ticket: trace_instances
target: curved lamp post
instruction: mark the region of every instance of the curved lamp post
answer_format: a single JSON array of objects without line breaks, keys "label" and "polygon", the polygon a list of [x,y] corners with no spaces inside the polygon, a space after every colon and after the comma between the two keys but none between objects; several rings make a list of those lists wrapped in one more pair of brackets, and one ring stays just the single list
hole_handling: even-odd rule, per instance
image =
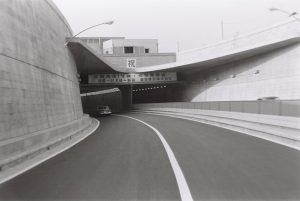
[{"label": "curved lamp post", "polygon": [[291,13],[287,11],[280,9],[276,8],[272,7],[274,8],[270,8],[269,11],[278,11],[287,15],[289,16],[287,17],[292,17],[298,21],[300,21],[300,19],[295,16],[299,13],[295,12],[293,12]]},{"label": "curved lamp post", "polygon": [[111,25],[115,22],[113,21],[109,21],[107,22],[106,22],[94,25],[83,30],[76,34],[70,38],[68,40],[65,44],[65,47],[67,47],[68,43],[77,36],[82,33],[88,30],[101,25],[106,25],[104,24],[109,25]]}]

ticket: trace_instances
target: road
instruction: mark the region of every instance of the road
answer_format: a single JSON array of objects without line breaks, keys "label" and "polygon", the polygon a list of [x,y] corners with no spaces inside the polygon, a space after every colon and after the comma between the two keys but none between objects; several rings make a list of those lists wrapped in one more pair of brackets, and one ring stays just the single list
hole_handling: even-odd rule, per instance
[{"label": "road", "polygon": [[[70,149],[10,181],[0,185],[0,200],[137,200],[181,200],[180,185],[175,175],[178,169],[174,170],[168,154],[161,140],[152,128],[139,121],[125,117],[117,116],[111,116],[100,119],[101,123],[100,128],[92,135]],[[159,131],[170,147],[186,180],[187,186],[194,200],[300,200],[300,156],[299,151],[264,140],[225,129],[186,120],[147,114],[126,114],[150,125]]]}]

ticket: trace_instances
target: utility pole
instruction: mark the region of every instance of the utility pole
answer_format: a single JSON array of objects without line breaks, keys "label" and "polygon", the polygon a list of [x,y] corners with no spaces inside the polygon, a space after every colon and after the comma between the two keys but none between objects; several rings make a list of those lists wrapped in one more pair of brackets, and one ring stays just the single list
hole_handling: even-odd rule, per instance
[{"label": "utility pole", "polygon": [[222,38],[220,39],[224,40],[224,23],[222,19],[221,22],[221,36]]},{"label": "utility pole", "polygon": [[291,12],[293,13],[277,8],[273,8],[275,7],[271,8],[270,7],[269,11],[278,11],[288,15],[288,17],[292,17],[299,22],[300,22],[300,18],[299,18],[295,16],[299,13],[295,12]]}]

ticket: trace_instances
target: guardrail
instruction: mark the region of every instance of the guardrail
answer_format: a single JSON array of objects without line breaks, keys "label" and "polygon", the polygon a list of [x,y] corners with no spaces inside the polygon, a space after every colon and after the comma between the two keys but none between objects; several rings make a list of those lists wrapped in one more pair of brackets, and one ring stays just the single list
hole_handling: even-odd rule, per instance
[{"label": "guardrail", "polygon": [[221,111],[226,111],[248,113],[260,114],[271,115],[287,116],[296,117],[300,117],[300,100],[263,100],[259,101],[224,101],[202,102],[177,102],[159,103],[137,104],[132,105],[132,109],[136,109],[159,108],[173,108],[194,109],[210,110]]}]

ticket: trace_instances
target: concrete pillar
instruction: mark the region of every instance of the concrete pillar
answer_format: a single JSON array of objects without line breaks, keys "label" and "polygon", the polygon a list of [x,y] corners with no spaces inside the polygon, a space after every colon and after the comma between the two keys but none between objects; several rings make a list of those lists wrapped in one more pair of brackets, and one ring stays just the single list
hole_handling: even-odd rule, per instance
[{"label": "concrete pillar", "polygon": [[130,108],[132,104],[132,85],[123,85],[125,86],[120,86],[119,88],[121,92],[122,96],[123,108],[125,110]]}]

